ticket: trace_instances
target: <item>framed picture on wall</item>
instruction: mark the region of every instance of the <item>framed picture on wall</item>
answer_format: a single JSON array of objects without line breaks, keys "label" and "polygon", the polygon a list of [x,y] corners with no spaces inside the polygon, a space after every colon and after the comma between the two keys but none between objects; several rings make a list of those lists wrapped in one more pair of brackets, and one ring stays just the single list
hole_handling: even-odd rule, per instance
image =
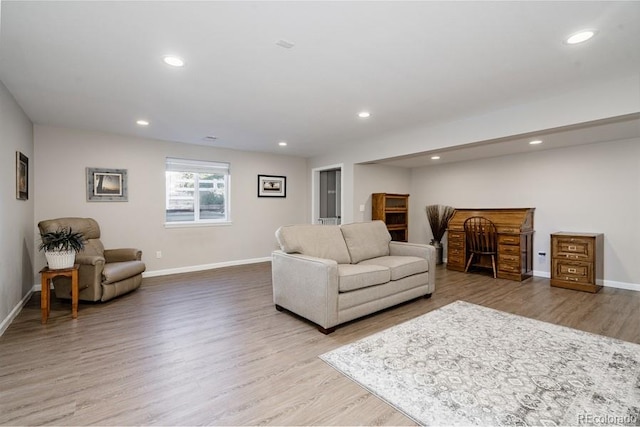
[{"label": "framed picture on wall", "polygon": [[286,176],[258,175],[258,197],[286,197]]},{"label": "framed picture on wall", "polygon": [[87,191],[87,201],[128,201],[127,173],[127,169],[112,169],[94,168],[86,167]]},{"label": "framed picture on wall", "polygon": [[16,154],[16,198],[19,200],[28,200],[28,176],[29,160],[27,156],[18,151]]}]

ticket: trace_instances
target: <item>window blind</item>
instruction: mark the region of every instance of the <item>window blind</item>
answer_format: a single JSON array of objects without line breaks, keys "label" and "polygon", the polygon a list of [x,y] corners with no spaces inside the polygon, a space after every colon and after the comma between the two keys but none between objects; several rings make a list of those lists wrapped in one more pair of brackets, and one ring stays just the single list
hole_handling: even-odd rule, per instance
[{"label": "window blind", "polygon": [[230,174],[230,164],[223,162],[217,162],[198,160],[194,160],[174,158],[166,157],[166,171],[199,173],[203,173]]}]

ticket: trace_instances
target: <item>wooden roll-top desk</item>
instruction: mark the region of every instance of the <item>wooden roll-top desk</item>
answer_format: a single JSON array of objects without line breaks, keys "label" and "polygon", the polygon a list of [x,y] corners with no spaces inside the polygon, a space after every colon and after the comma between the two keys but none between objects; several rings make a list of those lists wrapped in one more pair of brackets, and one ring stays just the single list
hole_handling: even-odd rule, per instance
[{"label": "wooden roll-top desk", "polygon": [[[533,260],[534,208],[493,208],[491,209],[456,209],[448,224],[447,270],[464,271],[466,261],[468,257],[463,223],[466,219],[473,216],[482,216],[492,221],[496,226],[498,235],[497,242],[498,246],[497,261],[497,278],[522,281],[533,276]],[[473,265],[491,266],[490,260],[481,259],[479,263]]]}]

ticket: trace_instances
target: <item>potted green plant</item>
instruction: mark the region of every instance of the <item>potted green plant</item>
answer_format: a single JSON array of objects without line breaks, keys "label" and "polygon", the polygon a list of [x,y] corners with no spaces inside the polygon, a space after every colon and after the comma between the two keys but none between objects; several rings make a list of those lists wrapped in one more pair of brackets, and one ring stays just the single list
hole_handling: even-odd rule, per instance
[{"label": "potted green plant", "polygon": [[54,231],[47,232],[41,234],[41,242],[39,249],[44,251],[47,262],[50,269],[61,269],[70,268],[74,265],[76,253],[80,251],[84,248],[85,242],[84,236],[79,232],[75,232],[69,227],[62,227]]},{"label": "potted green plant", "polygon": [[447,228],[448,223],[454,212],[454,208],[449,206],[439,205],[428,205],[426,208],[426,212],[432,233],[433,237],[429,244],[436,248],[436,264],[443,264],[443,249],[441,241]]}]

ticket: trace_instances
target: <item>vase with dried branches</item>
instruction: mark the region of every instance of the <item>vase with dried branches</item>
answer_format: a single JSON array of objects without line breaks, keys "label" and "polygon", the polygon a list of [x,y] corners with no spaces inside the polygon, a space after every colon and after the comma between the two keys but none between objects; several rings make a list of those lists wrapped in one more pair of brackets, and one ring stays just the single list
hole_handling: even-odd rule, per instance
[{"label": "vase with dried branches", "polygon": [[453,214],[454,212],[454,208],[446,205],[428,205],[426,208],[426,212],[432,233],[433,237],[429,245],[433,245],[436,249],[436,264],[443,264],[443,250],[441,241],[447,228],[448,222]]}]

